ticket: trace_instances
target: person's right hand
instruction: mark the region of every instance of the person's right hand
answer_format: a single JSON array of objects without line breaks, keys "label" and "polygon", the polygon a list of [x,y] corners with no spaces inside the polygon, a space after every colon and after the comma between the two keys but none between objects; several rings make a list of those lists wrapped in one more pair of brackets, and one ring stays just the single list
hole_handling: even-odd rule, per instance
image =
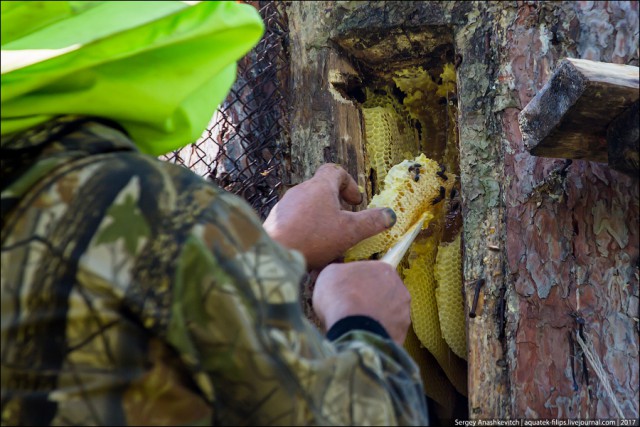
[{"label": "person's right hand", "polygon": [[329,330],[336,322],[345,317],[353,315],[365,315],[377,320],[387,331],[393,340],[401,346],[404,342],[410,323],[410,294],[394,268],[388,264],[378,261],[358,261],[344,264],[331,264],[322,270],[316,281],[312,299],[314,310],[325,330]]}]

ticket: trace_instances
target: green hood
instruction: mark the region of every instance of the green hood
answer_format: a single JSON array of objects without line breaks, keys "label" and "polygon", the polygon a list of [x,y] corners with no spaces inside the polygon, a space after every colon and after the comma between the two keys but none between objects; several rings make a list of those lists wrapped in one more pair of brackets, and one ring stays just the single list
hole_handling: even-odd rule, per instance
[{"label": "green hood", "polygon": [[24,130],[59,115],[72,114],[88,115],[111,119],[122,125],[142,151],[152,155],[164,154],[198,139],[218,106],[224,99],[236,77],[236,62],[258,42],[265,29],[260,16],[252,6],[235,2],[191,2],[171,1],[105,2],[61,1],[50,2],[13,1],[1,3],[1,135]]}]

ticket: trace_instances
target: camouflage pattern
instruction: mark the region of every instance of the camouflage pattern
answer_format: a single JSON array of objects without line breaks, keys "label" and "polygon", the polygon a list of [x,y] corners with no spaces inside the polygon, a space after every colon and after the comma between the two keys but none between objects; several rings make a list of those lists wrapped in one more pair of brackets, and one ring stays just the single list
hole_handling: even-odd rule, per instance
[{"label": "camouflage pattern", "polygon": [[244,201],[223,192],[186,169],[140,154],[122,132],[106,122],[67,116],[20,134],[2,138],[2,200],[1,345],[2,425],[271,425],[426,424],[426,406],[417,368],[404,350],[378,335],[356,329],[329,343],[303,316],[299,300],[299,284],[305,268],[300,253],[288,251],[268,238],[259,220]]}]

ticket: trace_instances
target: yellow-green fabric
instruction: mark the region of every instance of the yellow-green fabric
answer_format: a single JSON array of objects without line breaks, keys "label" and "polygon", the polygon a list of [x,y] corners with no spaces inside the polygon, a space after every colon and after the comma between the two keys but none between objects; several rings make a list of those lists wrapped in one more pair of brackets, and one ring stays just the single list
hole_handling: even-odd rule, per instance
[{"label": "yellow-green fabric", "polygon": [[153,155],[162,154],[196,141],[235,80],[236,62],[258,42],[264,31],[264,25],[258,12],[252,6],[235,2],[142,1],[134,2],[12,2],[2,2],[1,26],[1,134],[5,135],[24,130],[59,115],[76,114],[112,119],[123,126],[141,151]]}]

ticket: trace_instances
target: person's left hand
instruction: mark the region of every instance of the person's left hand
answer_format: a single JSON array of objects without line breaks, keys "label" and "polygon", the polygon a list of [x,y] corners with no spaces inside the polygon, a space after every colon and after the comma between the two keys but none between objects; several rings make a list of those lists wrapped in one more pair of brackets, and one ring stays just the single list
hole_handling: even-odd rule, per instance
[{"label": "person's left hand", "polygon": [[284,196],[273,208],[263,225],[269,235],[275,240],[286,247],[300,251],[306,257],[308,270],[321,268],[343,255],[345,251],[362,240],[385,230],[395,224],[396,214],[389,208],[377,208],[356,212],[341,210],[340,199],[353,205],[361,204],[362,196],[354,179],[340,166],[333,164],[324,164],[318,169],[313,177],[287,191]]}]

